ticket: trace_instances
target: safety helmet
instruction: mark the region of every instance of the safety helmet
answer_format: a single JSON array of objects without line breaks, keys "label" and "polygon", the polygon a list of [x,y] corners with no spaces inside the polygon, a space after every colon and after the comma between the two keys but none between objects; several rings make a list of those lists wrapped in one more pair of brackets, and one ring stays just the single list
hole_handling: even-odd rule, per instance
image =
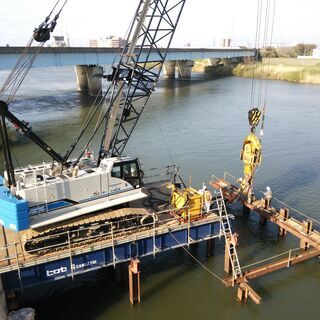
[{"label": "safety helmet", "polygon": [[207,190],[207,188],[204,184],[203,189],[203,190]]},{"label": "safety helmet", "polygon": [[271,190],[269,186],[267,186],[266,189],[268,191],[270,191]]}]

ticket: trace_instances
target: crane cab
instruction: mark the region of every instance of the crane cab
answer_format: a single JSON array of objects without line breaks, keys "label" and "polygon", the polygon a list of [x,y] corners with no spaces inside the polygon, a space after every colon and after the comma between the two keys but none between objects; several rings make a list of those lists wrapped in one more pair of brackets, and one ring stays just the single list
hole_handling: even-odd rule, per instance
[{"label": "crane cab", "polygon": [[119,158],[119,160],[114,162],[111,172],[111,176],[114,177],[119,178],[126,181],[136,189],[141,187],[142,183],[142,179],[143,175],[139,161],[137,158],[133,159],[128,157],[121,157],[123,158]]}]

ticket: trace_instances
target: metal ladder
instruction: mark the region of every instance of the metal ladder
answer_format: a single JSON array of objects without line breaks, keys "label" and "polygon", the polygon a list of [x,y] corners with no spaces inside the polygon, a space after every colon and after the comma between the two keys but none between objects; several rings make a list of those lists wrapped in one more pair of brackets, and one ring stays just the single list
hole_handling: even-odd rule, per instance
[{"label": "metal ladder", "polygon": [[227,248],[229,257],[231,264],[233,277],[234,281],[236,279],[242,274],[240,265],[237,252],[236,247],[235,245],[231,243],[232,236],[232,232],[229,217],[225,203],[222,191],[220,188],[220,196],[217,197],[216,201],[220,219],[220,235],[222,232],[225,238],[225,244]]}]

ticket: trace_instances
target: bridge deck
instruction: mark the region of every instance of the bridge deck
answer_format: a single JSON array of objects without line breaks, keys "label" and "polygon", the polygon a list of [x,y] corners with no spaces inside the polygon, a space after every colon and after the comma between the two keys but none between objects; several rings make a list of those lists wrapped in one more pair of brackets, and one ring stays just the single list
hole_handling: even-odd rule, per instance
[{"label": "bridge deck", "polygon": [[[69,66],[95,64],[112,64],[115,56],[119,53],[120,48],[108,48],[74,47],[44,47],[32,66],[35,67],[64,66]],[[166,60],[188,60],[212,58],[227,58],[256,57],[256,49],[238,48],[170,48],[167,55]],[[18,58],[25,48],[23,47],[0,47],[0,69],[11,69],[14,65]],[[149,59],[153,60],[152,53]],[[159,57],[154,54],[155,59]],[[31,48],[32,53],[33,48]]]}]

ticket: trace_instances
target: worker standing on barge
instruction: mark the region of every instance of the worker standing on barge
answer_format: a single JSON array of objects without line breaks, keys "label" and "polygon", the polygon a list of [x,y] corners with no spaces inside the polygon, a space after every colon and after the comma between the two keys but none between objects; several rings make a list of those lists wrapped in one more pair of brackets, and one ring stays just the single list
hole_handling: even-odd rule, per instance
[{"label": "worker standing on barge", "polygon": [[209,190],[208,191],[206,186],[204,186],[203,189],[204,190],[203,195],[203,203],[204,209],[206,213],[209,213],[212,199],[212,196]]}]

